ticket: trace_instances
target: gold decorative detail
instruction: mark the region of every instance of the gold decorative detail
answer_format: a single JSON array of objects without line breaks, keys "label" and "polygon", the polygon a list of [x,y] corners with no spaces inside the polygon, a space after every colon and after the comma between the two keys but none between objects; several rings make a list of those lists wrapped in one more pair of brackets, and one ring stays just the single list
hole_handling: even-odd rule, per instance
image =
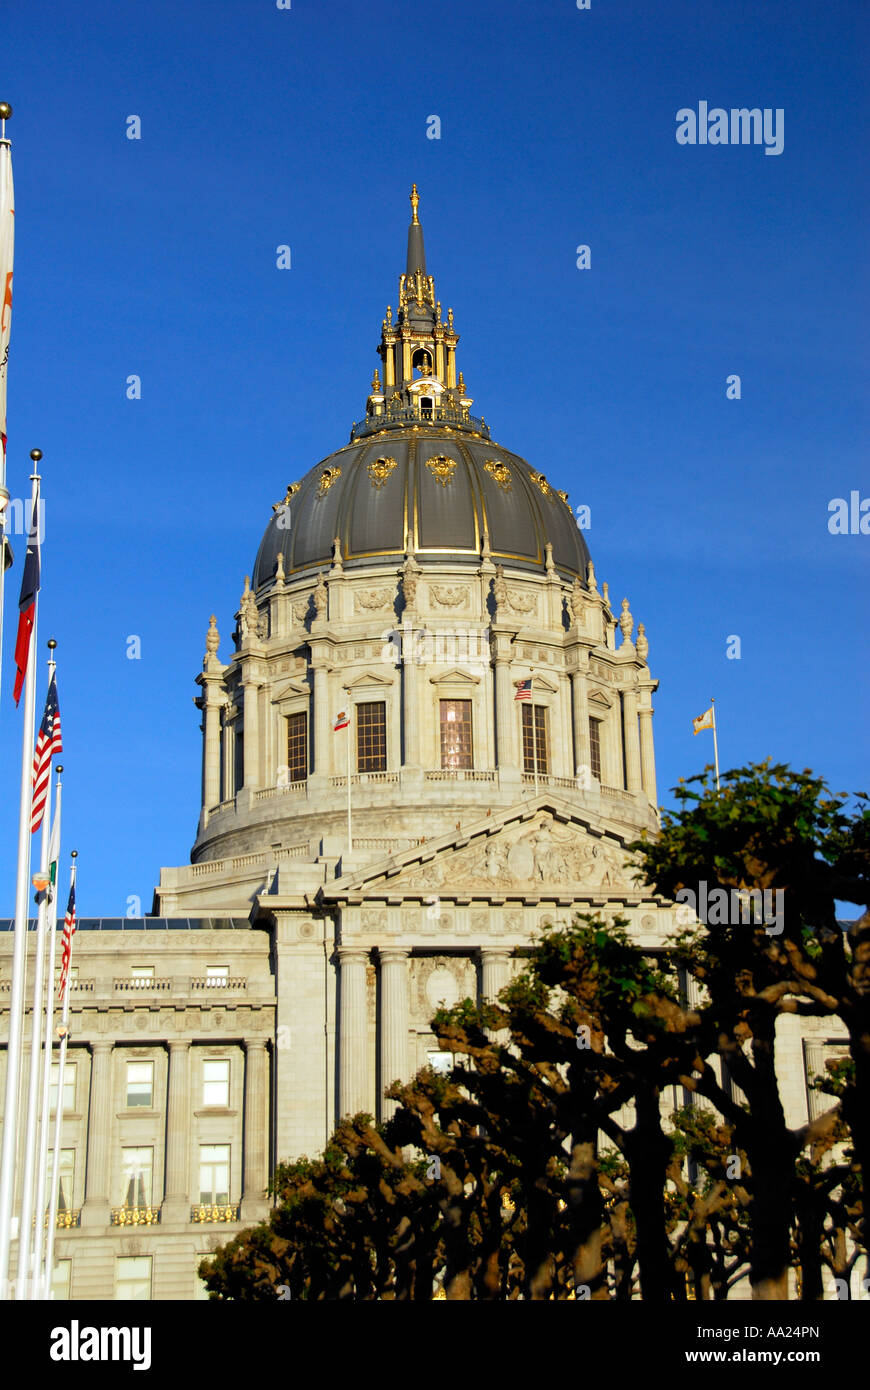
[{"label": "gold decorative detail", "polygon": [[557,494],[562,501],[568,506],[570,511],[570,506],[569,495],[567,491],[562,490],[558,490]]},{"label": "gold decorative detail", "polygon": [[539,489],[545,497],[552,499],[552,489],[546,478],[542,473],[532,470],[530,475],[532,481]]},{"label": "gold decorative detail", "polygon": [[318,487],[318,496],[324,496],[341,475],[342,470],[340,466],[324,469],[321,475]]},{"label": "gold decorative detail", "polygon": [[494,479],[501,490],[509,493],[512,489],[512,485],[510,469],[504,462],[495,460],[486,460],[484,464],[484,468]]},{"label": "gold decorative detail", "polygon": [[414,182],[410,196],[410,200],[412,208],[412,225],[419,225],[418,213],[419,197],[416,184]]},{"label": "gold decorative detail", "polygon": [[295,493],[299,491],[301,484],[298,482],[289,484],[284,498],[279,502],[272,505],[272,510],[276,512],[287,506]]},{"label": "gold decorative detail", "polygon": [[125,1206],[111,1210],[111,1220],[113,1225],[125,1226],[130,1225],[148,1225],[157,1224],[160,1219],[160,1206]]},{"label": "gold decorative detail", "polygon": [[452,479],[457,466],[456,461],[444,455],[430,457],[426,462],[426,466],[439,484],[445,487]]},{"label": "gold decorative detail", "polygon": [[191,1208],[191,1221],[203,1223],[231,1222],[239,1220],[239,1204],[231,1204],[226,1206],[208,1205],[196,1205]]},{"label": "gold decorative detail", "polygon": [[380,457],[368,463],[367,470],[373,488],[380,489],[390,476],[397,465],[397,460],[392,457]]}]

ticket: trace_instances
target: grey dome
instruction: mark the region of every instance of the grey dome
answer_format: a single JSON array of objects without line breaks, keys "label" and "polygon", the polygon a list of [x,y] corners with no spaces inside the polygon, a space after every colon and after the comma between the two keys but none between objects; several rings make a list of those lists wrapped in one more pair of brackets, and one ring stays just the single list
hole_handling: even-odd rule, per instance
[{"label": "grey dome", "polygon": [[566,499],[524,460],[499,445],[456,429],[421,425],[355,440],[311,469],[267,527],[255,563],[252,586],[257,590],[273,579],[280,549],[287,576],[331,563],[334,539],[339,537],[345,568],[378,565],[394,569],[404,556],[408,535],[421,565],[448,561],[478,565],[486,530],[493,560],[519,569],[544,570],[546,544],[551,542],[556,569],[585,581],[589,552]]}]

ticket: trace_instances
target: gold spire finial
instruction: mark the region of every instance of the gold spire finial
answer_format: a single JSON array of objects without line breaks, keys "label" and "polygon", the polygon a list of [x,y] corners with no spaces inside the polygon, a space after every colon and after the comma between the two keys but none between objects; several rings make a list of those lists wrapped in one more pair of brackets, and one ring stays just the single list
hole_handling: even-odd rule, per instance
[{"label": "gold spire finial", "polygon": [[417,211],[419,203],[419,196],[416,183],[413,183],[410,196],[410,200],[412,207],[412,225],[420,225]]}]

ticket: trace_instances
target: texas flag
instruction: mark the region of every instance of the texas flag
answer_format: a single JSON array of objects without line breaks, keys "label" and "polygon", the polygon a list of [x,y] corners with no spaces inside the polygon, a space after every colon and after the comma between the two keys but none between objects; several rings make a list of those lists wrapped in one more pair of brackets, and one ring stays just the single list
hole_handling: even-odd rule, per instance
[{"label": "texas flag", "polygon": [[33,501],[33,511],[24,564],[19,602],[19,621],[15,649],[15,658],[17,669],[13,695],[18,706],[26,674],[36,607],[36,599],[40,584],[40,552],[38,522],[38,489]]}]

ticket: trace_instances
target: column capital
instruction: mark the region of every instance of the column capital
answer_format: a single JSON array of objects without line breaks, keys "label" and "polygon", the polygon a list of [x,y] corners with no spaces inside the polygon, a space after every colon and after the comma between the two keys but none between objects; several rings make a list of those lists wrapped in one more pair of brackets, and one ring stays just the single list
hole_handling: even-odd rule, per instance
[{"label": "column capital", "polygon": [[378,954],[381,962],[397,963],[406,961],[410,956],[412,948],[392,945],[378,947]]},{"label": "column capital", "polygon": [[244,1040],[243,1045],[245,1052],[249,1052],[268,1049],[268,1039],[262,1038],[248,1038]]},{"label": "column capital", "polygon": [[370,952],[369,948],[353,945],[338,945],[336,948],[342,966],[349,964],[367,964],[370,956]]},{"label": "column capital", "polygon": [[505,963],[511,959],[513,953],[511,948],[500,946],[493,946],[488,945],[480,945],[478,949],[480,953],[481,959],[498,963]]},{"label": "column capital", "polygon": [[170,1053],[179,1051],[189,1049],[191,1045],[191,1039],[170,1038],[168,1041],[168,1046]]},{"label": "column capital", "polygon": [[96,1039],[91,1041],[90,1046],[92,1053],[103,1055],[110,1053],[115,1048],[115,1043],[113,1039]]}]

